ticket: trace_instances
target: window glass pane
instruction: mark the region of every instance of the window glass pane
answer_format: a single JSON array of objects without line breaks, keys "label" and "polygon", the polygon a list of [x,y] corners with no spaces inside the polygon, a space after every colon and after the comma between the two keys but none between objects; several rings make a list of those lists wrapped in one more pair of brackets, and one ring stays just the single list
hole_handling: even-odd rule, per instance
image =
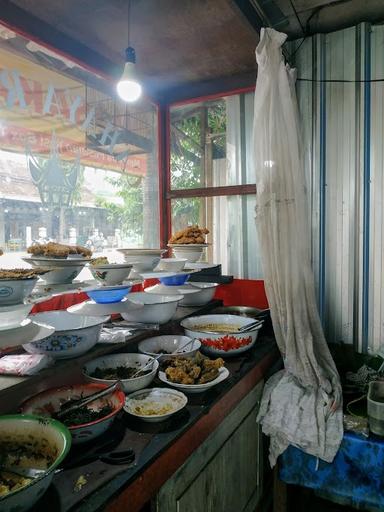
[{"label": "window glass pane", "polygon": [[209,245],[201,260],[221,264],[223,274],[233,275],[238,278],[262,279],[261,263],[259,257],[257,237],[255,222],[255,195],[237,195],[206,198],[173,199],[171,203],[172,213],[172,234],[196,222],[201,227],[207,227],[210,232],[207,238]]},{"label": "window glass pane", "polygon": [[145,100],[128,107],[116,99],[108,84],[77,65],[9,31],[9,37],[0,40],[0,247],[21,257],[32,242],[52,240],[70,244],[90,245],[96,252],[112,250],[122,246],[159,247],[158,165],[157,160],[157,108]]},{"label": "window glass pane", "polygon": [[251,140],[253,116],[253,93],[249,93],[220,98],[216,100],[171,107],[170,112],[171,164],[171,189],[185,189],[246,184],[255,182],[254,172],[251,162]]}]

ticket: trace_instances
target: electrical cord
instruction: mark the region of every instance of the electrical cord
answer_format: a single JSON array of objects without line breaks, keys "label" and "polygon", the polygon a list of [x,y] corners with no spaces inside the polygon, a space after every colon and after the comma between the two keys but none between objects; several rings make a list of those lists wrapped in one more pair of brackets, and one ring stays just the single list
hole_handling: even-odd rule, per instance
[{"label": "electrical cord", "polygon": [[297,20],[299,24],[304,37],[306,36],[306,32],[302,23],[299,16],[298,17],[298,13],[294,5],[293,0],[289,0],[290,2],[290,4]]},{"label": "electrical cord", "polygon": [[350,407],[351,405],[360,401],[367,398],[367,394],[365,394],[361,396],[360,397],[349,402],[348,403],[346,407],[347,412],[354,417],[365,418],[364,416],[358,415],[354,413],[350,410]]}]

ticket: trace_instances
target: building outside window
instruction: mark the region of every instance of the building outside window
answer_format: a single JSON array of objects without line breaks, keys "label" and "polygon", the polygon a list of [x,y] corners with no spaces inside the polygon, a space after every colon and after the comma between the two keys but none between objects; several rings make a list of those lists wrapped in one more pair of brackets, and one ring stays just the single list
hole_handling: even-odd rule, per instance
[{"label": "building outside window", "polygon": [[115,99],[111,84],[74,63],[4,28],[0,33],[0,246],[6,253],[1,266],[21,264],[28,246],[33,243],[51,240],[71,244],[87,245],[96,252],[109,251],[119,247],[159,247],[159,233],[157,108],[146,99],[130,107]]}]

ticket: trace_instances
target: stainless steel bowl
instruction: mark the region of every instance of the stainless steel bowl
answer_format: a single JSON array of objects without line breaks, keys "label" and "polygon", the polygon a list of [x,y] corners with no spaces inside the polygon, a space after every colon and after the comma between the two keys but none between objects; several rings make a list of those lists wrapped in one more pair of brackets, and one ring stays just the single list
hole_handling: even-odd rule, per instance
[{"label": "stainless steel bowl", "polygon": [[257,318],[263,317],[269,315],[269,309],[264,310],[252,307],[246,306],[224,306],[216,308],[211,312],[214,314],[228,314],[240,316],[244,317]]}]

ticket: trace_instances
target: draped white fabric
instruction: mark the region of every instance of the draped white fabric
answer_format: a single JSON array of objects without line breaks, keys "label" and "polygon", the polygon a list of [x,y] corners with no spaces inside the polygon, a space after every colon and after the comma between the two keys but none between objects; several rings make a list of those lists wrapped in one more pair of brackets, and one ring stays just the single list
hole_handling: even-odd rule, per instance
[{"label": "draped white fabric", "polygon": [[341,401],[341,388],[338,374],[324,337],[316,304],[314,281],[310,261],[310,248],[309,213],[304,170],[300,144],[300,132],[298,111],[294,84],[295,80],[294,71],[284,65],[281,47],[287,36],[272,29],[262,29],[260,42],[256,50],[258,69],[254,108],[254,159],[257,189],[256,220],[267,296],[270,306],[275,336],[284,361],[285,369],[273,376],[266,384],[260,409],[259,417],[264,433],[271,437],[270,461],[273,466],[278,456],[291,444],[328,462],[332,461],[339,447],[343,435]]}]

